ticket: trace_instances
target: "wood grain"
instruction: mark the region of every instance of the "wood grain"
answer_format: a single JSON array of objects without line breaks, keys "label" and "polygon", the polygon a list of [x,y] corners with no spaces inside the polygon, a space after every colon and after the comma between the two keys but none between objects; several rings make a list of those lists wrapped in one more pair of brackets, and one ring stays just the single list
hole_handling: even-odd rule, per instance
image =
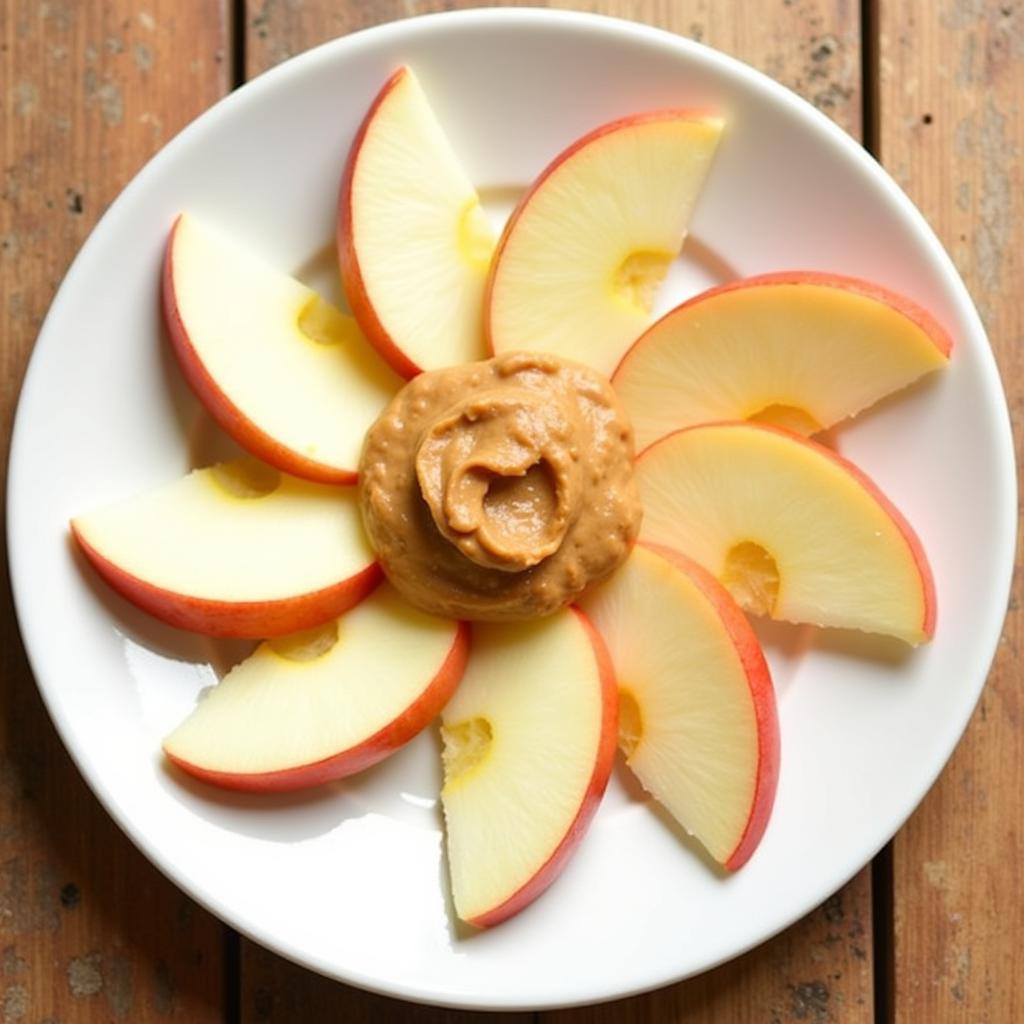
[{"label": "wood grain", "polygon": [[[840,893],[783,935],[736,962],[695,980],[650,995],[600,1007],[540,1015],[545,1024],[592,1021],[715,1022],[746,1024],[753,1021],[857,1024],[873,1020],[871,885],[867,869]],[[620,16],[658,25],[736,55],[801,93],[856,137],[862,132],[860,26],[858,5],[839,0],[758,0],[740,5],[680,0],[600,0],[593,2],[559,2],[556,6]],[[332,1019],[432,1022],[474,1016],[436,1011],[369,996],[314,977],[247,942],[242,943],[242,1021],[253,1022]],[[247,77],[252,77],[295,54],[335,36],[410,15],[489,4],[406,0],[349,0],[345,2],[248,0],[245,44]]]},{"label": "wood grain", "polygon": [[[1019,344],[1024,328],[1020,297],[1024,288],[1024,180],[1020,158],[1024,150],[1024,8],[1015,3],[954,0],[927,6],[908,0],[883,0],[880,6],[880,158],[926,215],[953,257],[986,323],[1018,428],[1024,408],[1024,355]],[[1024,1020],[1024,984],[1019,947],[1024,925],[1024,710],[1020,688],[1021,588],[1019,573],[998,657],[974,718],[943,776],[894,843],[894,1020],[908,1024],[931,1021],[999,1024]]]},{"label": "wood grain", "polygon": [[[41,1024],[46,1021],[220,1021],[222,1006],[222,927],[166,881],[132,846],[89,793],[64,750],[42,706],[24,658],[5,581],[0,598],[0,864],[0,1021]],[[219,4],[153,0],[143,8],[128,0],[83,4],[68,0],[5,0],[0,8],[0,94],[3,98],[3,179],[0,212],[0,307],[5,318],[0,375],[4,437],[8,437],[20,381],[39,326],[62,275],[93,224],[139,166],[183,124],[219,97],[227,87],[225,15]]]},{"label": "wood grain", "polygon": [[[86,790],[53,731],[29,676],[5,585],[0,597],[0,1022],[223,1020],[239,978],[223,979],[224,929],[167,883],[129,844]],[[228,0],[0,0],[0,95],[4,104],[0,222],[0,304],[5,320],[0,365],[4,437],[32,343],[61,276],[95,220],[140,164],[180,127],[227,90],[231,79]],[[869,0],[879,33],[878,136],[882,160],[933,222],[965,277],[988,325],[1015,416],[1024,411],[1021,295],[1024,12],[1015,2],[985,0]],[[895,842],[895,1021],[1008,1023],[1024,1019],[1024,976],[1017,967],[1017,937],[1024,933],[1021,881],[1024,757],[1018,665],[1021,630],[1018,584],[996,666],[978,712],[942,780]],[[608,1006],[544,1015],[545,1022],[862,1022],[872,1019],[871,883],[866,871],[806,920],[746,957],[690,982]],[[558,4],[655,23],[737,55],[802,93],[856,136],[861,130],[859,6],[847,0],[593,0]],[[248,1021],[345,1020],[446,1021],[475,1016],[414,1007],[336,986],[245,942],[241,954],[241,1019]],[[399,17],[473,4],[420,0],[247,0],[245,72],[250,76],[326,38]]]}]

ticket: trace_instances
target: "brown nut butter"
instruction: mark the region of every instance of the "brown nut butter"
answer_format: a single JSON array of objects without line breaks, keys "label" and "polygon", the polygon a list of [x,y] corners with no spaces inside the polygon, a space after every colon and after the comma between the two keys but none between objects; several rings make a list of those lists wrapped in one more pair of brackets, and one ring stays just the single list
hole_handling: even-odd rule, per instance
[{"label": "brown nut butter", "polygon": [[361,504],[364,523],[387,578],[411,603],[428,612],[461,619],[501,621],[543,617],[573,600],[587,585],[608,575],[625,560],[639,531],[641,510],[633,476],[633,430],[608,380],[587,367],[544,354],[514,352],[485,361],[419,374],[399,392],[367,434],[360,465]]}]

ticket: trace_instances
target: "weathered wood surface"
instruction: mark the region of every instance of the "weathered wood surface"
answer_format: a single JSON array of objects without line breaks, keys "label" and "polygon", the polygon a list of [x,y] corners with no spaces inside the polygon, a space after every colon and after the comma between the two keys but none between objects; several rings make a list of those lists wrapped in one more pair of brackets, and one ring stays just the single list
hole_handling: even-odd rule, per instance
[{"label": "weathered wood surface", "polygon": [[[548,1024],[618,1021],[765,1022],[865,1022],[873,1020],[872,931],[870,871],[866,869],[849,886],[788,932],[736,962],[700,978],[650,995],[610,1005],[539,1016]],[[741,4],[696,2],[688,0],[600,0],[592,2],[560,2],[551,6],[600,12],[650,23],[709,44],[753,64],[798,91],[854,135],[862,132],[860,21],[858,5],[836,0],[758,0]],[[248,0],[246,26],[246,77],[252,77],[295,54],[328,39],[389,20],[434,11],[488,5],[430,0],[361,0],[291,3]],[[367,997],[343,986],[327,984],[243,941],[241,954],[243,1020],[284,1022],[296,1019],[370,1019],[375,1012],[395,1021],[421,1022],[457,1019],[464,1016]]]},{"label": "weathered wood surface", "polygon": [[[1024,406],[1024,314],[1021,302],[1024,279],[1024,10],[1019,3],[951,0],[925,6],[910,0],[882,0],[880,7],[879,143],[883,162],[925,214],[952,255],[984,318],[1018,427]],[[901,1024],[934,1021],[946,1024],[1000,1024],[1024,1020],[1024,973],[1020,965],[1020,944],[1024,931],[1024,711],[1021,687],[1021,591],[1019,575],[996,664],[971,725],[940,781],[894,842],[895,943],[894,948],[894,1019]]]},{"label": "weathered wood surface", "polygon": [[[16,630],[5,571],[0,606],[0,1019],[4,1024],[87,1021],[180,1021],[199,1024],[222,1020],[222,925],[188,900],[138,853],[91,796],[61,745],[31,679]],[[6,0],[0,7],[0,95],[3,101],[0,224],[0,309],[4,318],[0,411],[6,439],[24,369],[43,317],[62,276],[95,221],[131,176],[174,132],[217,99],[228,88],[226,17],[218,4],[122,0],[104,2]]]},{"label": "weathered wood surface", "polygon": [[[248,1021],[453,1021],[487,1016],[414,1007],[327,982],[243,940],[235,963],[231,934],[175,890],[132,848],[91,797],[60,745],[28,675],[5,585],[0,612],[3,643],[0,712],[0,1021]],[[429,0],[51,0],[0,0],[0,94],[4,103],[0,226],[3,422],[7,437],[21,376],[41,320],[65,269],[96,218],[151,152],[232,85],[328,38],[395,18],[477,4]],[[893,845],[894,960],[880,963],[872,939],[873,920],[870,870],[782,936],[724,968],[660,992],[595,1008],[499,1019],[571,1022],[865,1022],[874,1020],[874,971],[893,978],[891,1017],[903,1023],[1024,1021],[1024,973],[1017,967],[1016,942],[1024,930],[1021,871],[1024,758],[1019,687],[1020,616],[1014,604],[993,678],[969,732],[940,783]],[[595,0],[558,3],[657,24],[739,56],[805,95],[856,137],[867,131],[883,161],[937,228],[982,308],[1015,413],[1024,403],[1020,352],[1021,187],[1024,13],[1008,2],[867,0],[873,79],[862,84],[861,7],[847,0]],[[864,124],[863,85],[875,96],[873,124]]]}]

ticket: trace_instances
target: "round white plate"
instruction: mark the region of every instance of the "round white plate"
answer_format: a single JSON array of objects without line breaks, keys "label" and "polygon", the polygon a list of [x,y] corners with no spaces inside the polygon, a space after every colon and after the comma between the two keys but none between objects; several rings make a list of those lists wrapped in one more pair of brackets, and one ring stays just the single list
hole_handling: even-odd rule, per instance
[{"label": "round white plate", "polygon": [[[949,259],[910,202],[864,152],[821,114],[767,78],[702,46],[651,29],[597,17],[538,11],[477,11],[405,21],[344,38],[290,61],[219,103],[166,147],[125,190],[86,243],[53,304],[32,360],[18,412],[10,462],[9,521],[10,566],[21,627],[41,691],[65,743],[105,807],[153,862],[192,896],[251,938],[325,974],[392,995],[457,1006],[524,1008],[593,1001],[643,990],[699,972],[760,942],[818,904],[868,861],[908,816],[943,767],[973,709],[996,646],[1008,591],[1015,527],[1015,475],[1005,401],[982,326]],[[238,651],[164,628],[111,595],[86,569],[68,541],[68,517],[180,475],[190,465],[206,429],[161,334],[158,274],[166,233],[176,213],[187,209],[221,226],[282,266],[335,289],[331,250],[337,185],[351,137],[380,84],[403,61],[415,67],[470,174],[499,207],[574,137],[612,117],[651,108],[684,105],[723,110],[730,125],[662,306],[726,277],[789,268],[819,268],[873,278],[925,304],[952,331],[956,349],[950,369],[866,415],[839,435],[839,447],[868,471],[915,525],[933,562],[940,620],[934,643],[918,651],[863,637],[775,628],[765,632],[781,701],[782,767],[776,807],[762,845],[748,865],[731,878],[719,874],[619,776],[583,845],[553,889],[518,917],[487,933],[467,935],[453,927],[444,879],[436,740],[428,734],[365,776],[292,797],[229,796],[166,771],[158,743]]]}]

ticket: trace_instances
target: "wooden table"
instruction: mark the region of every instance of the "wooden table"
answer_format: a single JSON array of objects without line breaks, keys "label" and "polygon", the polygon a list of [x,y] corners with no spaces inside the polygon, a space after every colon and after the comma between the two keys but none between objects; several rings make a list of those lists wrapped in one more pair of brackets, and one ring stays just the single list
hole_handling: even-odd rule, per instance
[{"label": "wooden table", "polygon": [[[1024,974],[1018,951],[1024,932],[1024,705],[1020,691],[1022,622],[1016,589],[998,659],[970,728],[934,791],[881,856],[813,914],[754,952],[705,976],[641,997],[587,1009],[511,1017],[560,1024],[611,1022],[905,1022],[911,1024],[1024,1022]],[[4,586],[0,730],[0,1022],[34,1024],[87,1021],[296,1022],[387,1020],[424,1022],[488,1016],[420,1008],[362,993],[305,972],[241,938],[183,896],[142,857],[103,812],[70,762],[42,706],[27,667]],[[179,129],[233,87],[322,40],[387,20],[471,3],[407,0],[1,0],[0,33],[3,121],[0,283],[3,430],[8,434],[21,379],[41,321],[65,270],[96,220],[138,168]],[[872,150],[922,209],[954,257],[985,318],[1015,414],[1024,402],[1022,295],[1024,291],[1024,7],[1015,0],[863,0],[582,0],[560,4],[648,21],[740,57],[804,95]]]}]

